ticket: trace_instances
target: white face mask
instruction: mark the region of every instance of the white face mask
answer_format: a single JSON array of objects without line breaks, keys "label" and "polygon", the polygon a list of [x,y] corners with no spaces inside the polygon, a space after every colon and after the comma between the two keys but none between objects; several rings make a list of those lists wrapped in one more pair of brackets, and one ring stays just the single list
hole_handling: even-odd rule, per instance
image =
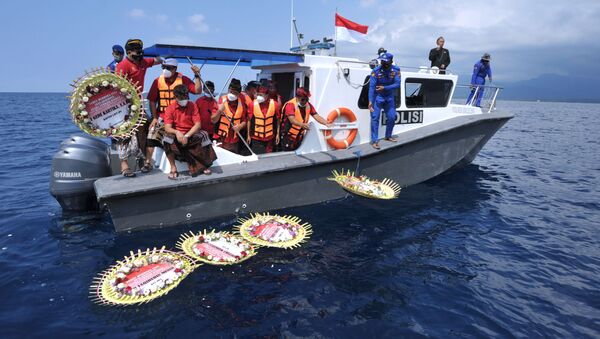
[{"label": "white face mask", "polygon": [[165,78],[170,78],[172,76],[172,72],[170,70],[164,69],[163,69],[162,73]]},{"label": "white face mask", "polygon": [[257,99],[257,101],[259,104],[264,102],[266,100],[264,96],[262,95],[258,95],[256,101]]},{"label": "white face mask", "polygon": [[227,97],[229,101],[233,101],[237,100],[238,96],[231,93],[229,93],[228,92]]},{"label": "white face mask", "polygon": [[183,100],[176,100],[179,106],[184,107],[187,105],[188,101],[187,99]]}]

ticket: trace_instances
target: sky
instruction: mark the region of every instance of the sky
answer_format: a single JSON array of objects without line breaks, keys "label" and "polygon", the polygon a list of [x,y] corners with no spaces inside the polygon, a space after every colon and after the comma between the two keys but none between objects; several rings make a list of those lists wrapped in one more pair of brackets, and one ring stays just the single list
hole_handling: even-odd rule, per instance
[{"label": "sky", "polygon": [[[473,64],[486,52],[491,54],[495,84],[532,79],[544,74],[591,77],[600,59],[600,0],[585,0],[568,2],[555,0],[541,1],[494,0],[480,1],[405,1],[355,0],[342,1],[322,0],[295,0],[294,12],[299,30],[308,40],[334,36],[334,11],[353,21],[370,26],[366,42],[358,44],[338,42],[338,55],[368,60],[374,58],[378,48],[383,46],[394,55],[395,64],[410,66],[429,65],[427,57],[438,36],[444,36],[452,59],[449,69],[460,75],[470,75]],[[0,6],[0,54],[4,60],[4,81],[0,83],[0,92],[68,92],[70,82],[89,69],[106,65],[112,60],[111,45],[124,43],[128,38],[142,38],[146,47],[156,43],[179,44],[287,52],[290,46],[291,1],[280,0],[244,1],[160,1],[115,0],[43,1],[20,0],[3,2]],[[208,66],[203,69],[203,78],[214,80],[218,90],[232,68],[220,66]],[[255,71],[239,70],[235,76],[246,82],[253,79]],[[159,73],[159,67],[155,67],[146,74],[146,87]],[[178,70],[190,76],[188,65]],[[458,82],[467,83],[470,79],[463,77]]]}]

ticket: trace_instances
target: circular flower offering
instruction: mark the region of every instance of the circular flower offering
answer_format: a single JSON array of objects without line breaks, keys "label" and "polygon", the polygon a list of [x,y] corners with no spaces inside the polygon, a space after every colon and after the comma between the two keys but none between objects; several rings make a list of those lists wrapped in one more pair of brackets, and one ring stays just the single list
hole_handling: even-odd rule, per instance
[{"label": "circular flower offering", "polygon": [[288,248],[292,248],[298,246],[308,238],[312,233],[311,226],[306,223],[301,225],[301,221],[298,217],[271,215],[267,214],[258,214],[252,215],[250,219],[240,219],[241,225],[237,226],[238,231],[243,238],[254,244],[267,247]]},{"label": "circular flower offering", "polygon": [[142,103],[143,99],[138,89],[123,76],[112,73],[102,68],[99,68],[87,73],[73,84],[74,89],[70,97],[70,109],[74,123],[82,130],[90,135],[102,137],[111,137],[117,139],[122,139],[130,136],[146,121]]},{"label": "circular flower offering", "polygon": [[240,237],[227,232],[215,232],[214,230],[209,233],[205,230],[197,234],[191,233],[182,235],[178,243],[178,247],[191,257],[205,263],[215,265],[227,265],[236,264],[244,261],[256,254],[254,246]]},{"label": "circular flower offering", "polygon": [[148,249],[144,252],[138,250],[138,253],[130,252],[130,256],[125,257],[123,261],[118,262],[97,277],[91,287],[91,293],[95,301],[102,304],[125,305],[144,303],[166,294],[176,287],[191,271],[197,267],[190,258],[174,252],[166,251],[163,246],[159,251],[155,248],[152,250]]},{"label": "circular flower offering", "polygon": [[344,174],[343,169],[341,173],[334,170],[333,172],[333,177],[328,179],[336,182],[344,189],[350,193],[373,199],[392,199],[397,198],[401,190],[400,185],[389,179],[385,179],[382,181],[372,180],[365,176],[356,177],[353,172],[348,171]]}]

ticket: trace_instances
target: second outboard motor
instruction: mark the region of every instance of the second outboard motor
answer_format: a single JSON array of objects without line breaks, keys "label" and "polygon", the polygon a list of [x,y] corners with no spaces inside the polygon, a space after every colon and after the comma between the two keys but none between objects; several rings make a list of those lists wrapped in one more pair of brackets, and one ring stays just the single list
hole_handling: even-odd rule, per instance
[{"label": "second outboard motor", "polygon": [[93,185],[96,179],[111,175],[109,159],[109,146],[101,141],[87,136],[73,136],[61,143],[61,149],[53,156],[50,181],[50,192],[56,199],[64,210],[84,211],[98,208]]}]

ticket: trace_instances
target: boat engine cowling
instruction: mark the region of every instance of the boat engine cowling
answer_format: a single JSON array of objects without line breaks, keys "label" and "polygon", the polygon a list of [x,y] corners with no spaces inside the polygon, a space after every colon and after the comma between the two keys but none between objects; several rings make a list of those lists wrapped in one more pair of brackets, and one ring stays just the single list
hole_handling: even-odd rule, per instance
[{"label": "boat engine cowling", "polygon": [[80,211],[97,209],[98,207],[93,185],[96,179],[111,175],[109,151],[109,146],[100,140],[85,136],[72,136],[61,143],[61,149],[53,155],[50,177],[50,192],[60,204],[63,210]]}]

